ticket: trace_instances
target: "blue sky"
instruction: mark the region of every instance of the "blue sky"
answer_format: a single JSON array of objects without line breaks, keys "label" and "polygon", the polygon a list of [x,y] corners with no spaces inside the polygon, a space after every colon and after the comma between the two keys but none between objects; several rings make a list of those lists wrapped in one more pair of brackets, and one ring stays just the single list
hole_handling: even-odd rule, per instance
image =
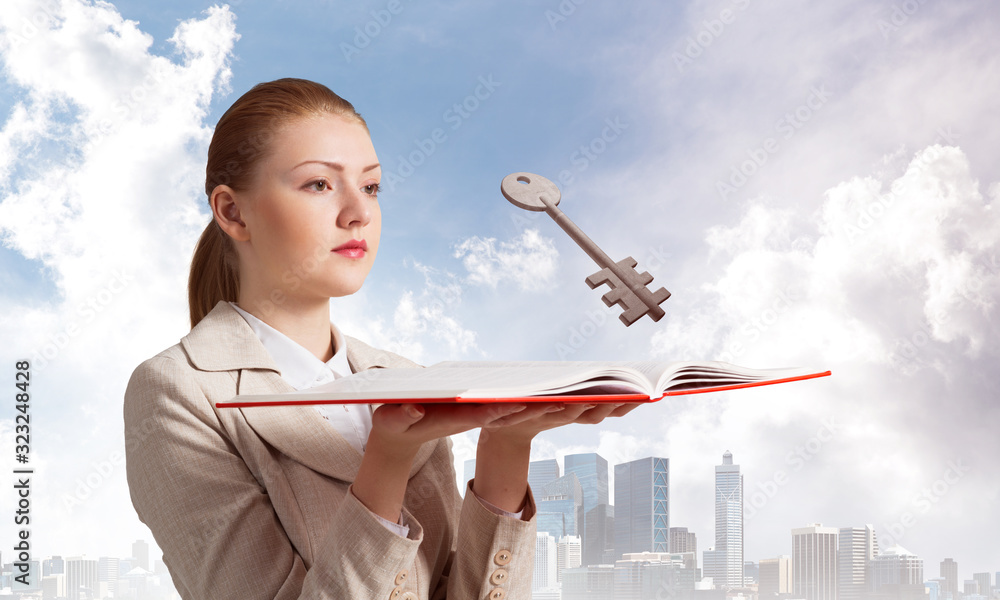
[{"label": "blue sky", "polygon": [[[825,5],[747,0],[692,2],[337,2],[331,0],[149,3],[16,0],[0,16],[0,327],[2,364],[52,349],[37,371],[33,412],[38,554],[126,555],[132,540],[152,537],[133,515],[121,462],[121,397],[132,368],[187,333],[185,278],[192,248],[209,217],[203,187],[205,153],[214,123],[233,100],[255,83],[289,75],[319,80],[353,102],[368,122],[385,173],[407,175],[381,196],[385,226],[377,265],[360,294],[333,302],[331,317],[347,332],[427,364],[446,359],[727,359],[752,367],[812,365],[833,369],[832,379],[653,405],[614,422],[553,432],[536,441],[537,459],[598,450],[612,464],[651,455],[671,457],[671,524],[695,530],[702,550],[713,544],[712,469],[727,449],[743,467],[748,501],[781,471],[791,476],[773,496],[759,496],[747,523],[746,558],[752,561],[790,553],[790,528],[816,523],[874,528],[923,558],[928,579],[946,555],[959,561],[961,575],[1000,570],[997,465],[1000,254],[998,106],[1000,10],[985,2],[858,0]],[[631,255],[672,293],[660,323],[644,319],[626,329],[582,280],[597,268],[548,218],[517,210],[498,193],[501,178],[516,170],[564,179],[562,209],[616,260]],[[13,414],[0,415],[4,462],[12,456]],[[831,427],[835,433],[801,461],[789,457]],[[957,483],[934,487],[956,460],[968,467]],[[456,461],[472,457],[474,435],[456,437]],[[4,519],[0,537],[12,540],[13,529]],[[439,128],[445,141],[424,149]],[[909,513],[914,525],[895,527]]]}]

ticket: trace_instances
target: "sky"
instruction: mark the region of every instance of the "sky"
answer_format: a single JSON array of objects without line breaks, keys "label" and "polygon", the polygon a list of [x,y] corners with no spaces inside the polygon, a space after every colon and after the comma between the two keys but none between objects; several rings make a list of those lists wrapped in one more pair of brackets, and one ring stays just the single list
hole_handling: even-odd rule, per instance
[{"label": "sky", "polygon": [[[536,460],[597,451],[612,464],[650,456],[670,458],[671,524],[697,532],[699,551],[714,545],[714,468],[728,449],[745,477],[745,560],[791,554],[791,529],[814,523],[838,527],[874,526],[882,548],[898,543],[925,560],[925,578],[935,577],[945,556],[958,561],[960,578],[1000,570],[1000,407],[1000,214],[1000,103],[1000,6],[975,0],[850,0],[828,4],[749,0],[614,3],[579,0],[448,2],[298,0],[170,3],[8,0],[0,17],[0,350],[9,396],[16,361],[31,360],[31,533],[34,556],[127,556],[135,539],[154,540],[131,507],[125,476],[122,397],[132,369],[189,332],[185,286],[193,245],[211,217],[203,190],[205,157],[215,122],[232,102],[255,83],[290,76],[320,81],[352,102],[366,119],[383,168],[383,233],[376,266],[359,293],[331,301],[331,318],[344,332],[427,365],[443,360],[725,360],[749,367],[806,366],[833,370],[829,379],[658,402],[596,426],[571,426],[540,435],[532,448]],[[540,174],[560,184],[563,211],[615,260],[631,256],[671,293],[659,322],[646,317],[626,328],[583,280],[598,268],[546,215],[518,210],[500,195],[500,179],[516,170]],[[4,481],[14,480],[15,409],[10,401],[0,415]],[[474,456],[475,433],[454,436],[456,464]],[[6,548],[18,532],[7,515],[0,520],[0,539]],[[15,490],[0,486],[2,513],[14,512]]]}]

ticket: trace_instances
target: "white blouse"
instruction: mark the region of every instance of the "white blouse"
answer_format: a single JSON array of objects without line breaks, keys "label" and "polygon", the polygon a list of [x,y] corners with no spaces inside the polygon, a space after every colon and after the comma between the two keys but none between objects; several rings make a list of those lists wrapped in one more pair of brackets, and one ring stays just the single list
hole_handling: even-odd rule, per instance
[{"label": "white blouse", "polygon": [[[334,356],[324,363],[302,346],[230,301],[229,304],[243,316],[275,362],[282,378],[297,390],[307,389],[352,373],[346,354],[346,340],[335,325],[331,324],[334,337]],[[363,454],[368,436],[372,427],[371,405],[351,404],[331,405],[315,405],[316,410],[330,423],[333,428],[359,452]],[[399,523],[393,523],[373,513],[386,527],[404,537],[408,535],[409,527],[402,522],[402,514]],[[499,508],[473,494],[490,511],[500,515],[520,519],[524,511],[513,513]]]}]

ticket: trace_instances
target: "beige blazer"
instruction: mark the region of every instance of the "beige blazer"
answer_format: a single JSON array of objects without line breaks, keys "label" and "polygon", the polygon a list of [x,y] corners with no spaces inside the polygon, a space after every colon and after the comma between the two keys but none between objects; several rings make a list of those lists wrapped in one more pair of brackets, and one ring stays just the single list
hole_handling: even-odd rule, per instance
[{"label": "beige blazer", "polygon": [[[386,529],[348,490],[363,457],[311,406],[214,409],[214,403],[235,395],[292,391],[247,322],[226,302],[221,302],[177,344],[138,365],[125,392],[124,412],[128,481],[132,502],[141,520],[150,528],[182,598],[202,600],[249,599],[468,600],[530,600],[536,535],[534,501],[530,493],[523,520],[496,515],[467,492],[464,502],[457,489],[450,439],[424,444],[414,461],[402,512],[411,532],[406,539]],[[413,362],[350,338],[347,358],[355,373],[368,368],[414,366]]]}]

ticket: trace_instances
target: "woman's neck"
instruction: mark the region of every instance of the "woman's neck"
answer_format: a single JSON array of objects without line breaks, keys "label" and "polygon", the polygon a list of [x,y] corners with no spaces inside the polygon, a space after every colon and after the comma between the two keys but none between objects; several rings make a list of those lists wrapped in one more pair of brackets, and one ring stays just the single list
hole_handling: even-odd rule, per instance
[{"label": "woman's neck", "polygon": [[329,299],[310,302],[292,298],[286,296],[281,303],[274,302],[267,298],[259,298],[251,294],[246,294],[241,290],[237,304],[243,309],[305,348],[324,363],[333,357],[333,340],[330,322],[330,312]]}]

